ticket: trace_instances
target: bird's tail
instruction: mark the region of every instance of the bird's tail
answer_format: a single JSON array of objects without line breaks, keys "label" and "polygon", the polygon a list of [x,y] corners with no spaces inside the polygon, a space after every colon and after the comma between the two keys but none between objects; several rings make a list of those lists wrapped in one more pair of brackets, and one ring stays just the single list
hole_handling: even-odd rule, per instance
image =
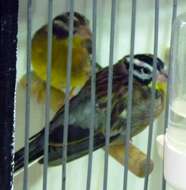
[{"label": "bird's tail", "polygon": [[[42,157],[44,148],[43,145],[43,130],[42,130],[35,135],[29,139],[29,165],[30,165]],[[15,175],[19,173],[23,170],[24,164],[24,155],[25,147],[23,147],[15,153],[14,164],[14,171]]]}]

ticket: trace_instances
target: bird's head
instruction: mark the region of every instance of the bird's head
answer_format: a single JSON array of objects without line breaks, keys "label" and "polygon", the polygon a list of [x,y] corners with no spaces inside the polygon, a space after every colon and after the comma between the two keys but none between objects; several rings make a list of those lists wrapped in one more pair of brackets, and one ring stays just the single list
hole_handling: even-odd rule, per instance
[{"label": "bird's head", "polygon": [[[136,80],[145,85],[149,85],[149,87],[152,83],[153,73],[153,55],[151,54],[137,54],[133,56],[135,57],[134,58],[133,62],[134,66],[133,75]],[[166,89],[166,85],[168,76],[165,71],[164,68],[164,64],[162,60],[158,58],[157,57],[156,67],[157,65],[156,78],[156,89],[165,91]],[[124,57],[124,61],[127,66],[127,68],[129,68],[130,62],[130,56],[128,55]]]},{"label": "bird's head", "polygon": [[[86,40],[86,47],[89,53],[93,52],[92,51],[91,47],[92,47],[91,42],[92,34],[89,26],[89,22],[87,18],[81,14],[77,12],[74,12],[73,19],[73,35],[81,37],[85,42]],[[60,38],[68,38],[69,33],[70,21],[70,12],[65,12],[65,13],[58,16],[54,18],[53,23],[53,33],[54,35],[59,37]]]}]

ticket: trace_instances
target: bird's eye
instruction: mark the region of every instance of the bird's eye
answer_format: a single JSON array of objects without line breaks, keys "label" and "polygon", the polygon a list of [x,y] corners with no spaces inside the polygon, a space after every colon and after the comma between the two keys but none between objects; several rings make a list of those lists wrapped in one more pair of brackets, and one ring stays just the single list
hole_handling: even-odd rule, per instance
[{"label": "bird's eye", "polygon": [[151,73],[149,69],[145,68],[142,68],[142,72],[146,74],[150,74]]}]

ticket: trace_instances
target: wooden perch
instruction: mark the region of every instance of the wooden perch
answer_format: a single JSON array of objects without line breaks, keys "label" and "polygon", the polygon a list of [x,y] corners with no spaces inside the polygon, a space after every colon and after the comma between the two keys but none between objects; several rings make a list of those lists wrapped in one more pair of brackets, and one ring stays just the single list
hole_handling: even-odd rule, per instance
[{"label": "wooden perch", "polygon": [[[132,144],[130,142],[129,147],[129,154],[128,167],[130,171],[134,174],[139,177],[143,177],[145,176],[146,166],[146,154],[145,154],[138,148]],[[125,153],[125,151],[124,144],[120,144],[118,145],[114,145],[110,146],[109,150],[109,154],[121,164],[124,165]],[[148,162],[148,174],[150,174],[152,172],[153,168],[153,162],[151,159],[149,164]]]}]

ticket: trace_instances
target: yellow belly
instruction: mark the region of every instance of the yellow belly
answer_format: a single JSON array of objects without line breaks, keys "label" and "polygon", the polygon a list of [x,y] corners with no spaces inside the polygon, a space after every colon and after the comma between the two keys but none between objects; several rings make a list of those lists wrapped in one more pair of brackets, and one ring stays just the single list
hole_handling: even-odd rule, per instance
[{"label": "yellow belly", "polygon": [[[60,40],[54,37],[53,36],[52,55],[52,59],[51,80],[51,86],[55,87],[55,88],[63,91],[63,90],[66,86],[66,81],[67,77],[66,75],[67,65],[67,61],[68,45],[67,40]],[[89,56],[87,51],[83,46],[82,48],[81,39],[76,37],[77,38],[73,38],[72,60],[71,77],[71,87],[81,87],[85,82],[88,78],[87,71],[87,67],[90,68],[89,60]],[[47,44],[46,35],[44,38],[38,35],[39,36],[36,35],[33,40],[32,43],[32,64],[34,72],[43,80],[46,81],[47,57]]]}]

